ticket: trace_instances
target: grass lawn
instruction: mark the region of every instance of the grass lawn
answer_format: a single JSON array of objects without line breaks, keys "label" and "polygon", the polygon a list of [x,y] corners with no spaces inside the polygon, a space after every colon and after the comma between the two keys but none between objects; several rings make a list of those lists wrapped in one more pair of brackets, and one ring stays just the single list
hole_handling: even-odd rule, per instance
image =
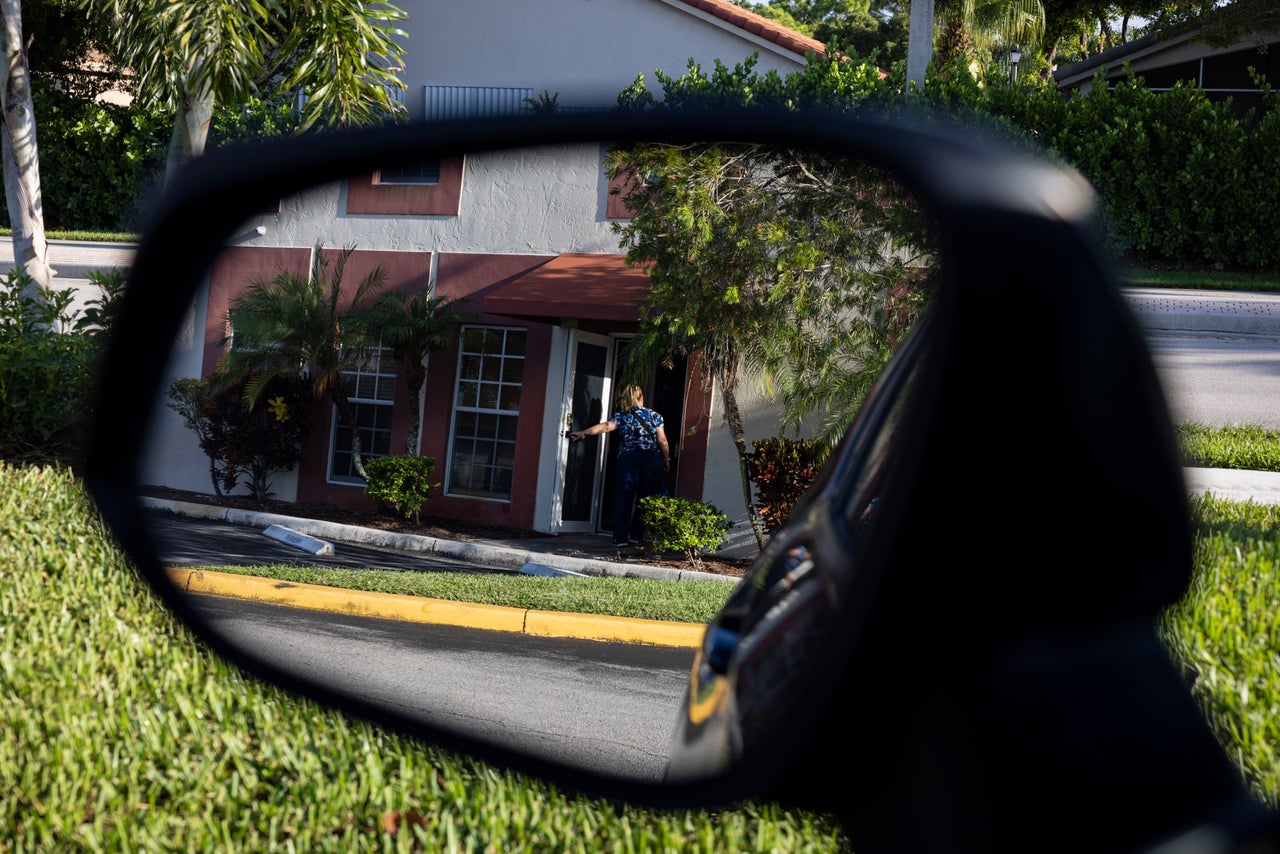
[{"label": "grass lawn", "polygon": [[1252,273],[1225,271],[1190,271],[1186,270],[1124,267],[1119,270],[1122,284],[1135,287],[1220,290],[1229,291],[1235,290],[1273,292],[1280,291],[1280,273]]},{"label": "grass lawn", "polygon": [[0,671],[5,687],[0,702],[0,851],[349,852],[353,851],[562,852],[829,852],[843,850],[838,829],[822,816],[784,811],[768,804],[745,804],[731,810],[658,812],[568,796],[549,786],[361,724],[249,680],[205,651],[142,585],[93,512],[78,481],[61,469],[15,468],[0,460]]},{"label": "grass lawn", "polygon": [[[746,804],[731,810],[663,813],[568,797],[542,784],[355,723],[246,679],[207,653],[154,601],[102,528],[75,477],[57,468],[19,468],[0,462],[0,670],[6,686],[0,702],[0,778],[0,833],[14,850],[431,851],[816,852],[843,850],[839,831],[821,815],[784,811],[767,804]],[[1193,691],[1227,751],[1259,798],[1276,805],[1280,790],[1277,742],[1280,731],[1280,508],[1201,499],[1192,505],[1197,524],[1196,581],[1188,598],[1164,618],[1164,634],[1177,659],[1197,674]]]}]

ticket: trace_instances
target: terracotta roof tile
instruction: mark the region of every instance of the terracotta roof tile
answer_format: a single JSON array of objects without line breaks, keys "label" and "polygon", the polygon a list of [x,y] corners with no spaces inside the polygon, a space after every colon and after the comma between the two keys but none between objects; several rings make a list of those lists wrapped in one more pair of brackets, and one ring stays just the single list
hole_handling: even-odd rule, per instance
[{"label": "terracotta roof tile", "polygon": [[710,14],[726,22],[802,56],[811,50],[820,55],[825,55],[825,44],[736,5],[728,0],[681,0],[684,4]]}]

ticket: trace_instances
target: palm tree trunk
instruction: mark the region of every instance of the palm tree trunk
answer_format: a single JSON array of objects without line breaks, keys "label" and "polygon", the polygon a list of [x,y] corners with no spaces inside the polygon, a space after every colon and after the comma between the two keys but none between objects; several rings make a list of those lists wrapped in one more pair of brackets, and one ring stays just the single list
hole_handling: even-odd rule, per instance
[{"label": "palm tree trunk", "polygon": [[363,462],[360,435],[359,431],[350,402],[345,394],[331,392],[331,399],[337,409],[340,422],[350,429],[352,436],[351,445],[353,466],[360,477],[367,481],[368,477]]},{"label": "palm tree trunk", "polygon": [[3,175],[7,205],[12,231],[14,262],[29,274],[36,290],[48,287],[55,272],[47,264],[47,242],[44,229],[35,117],[22,27],[20,3],[16,0],[0,0],[0,19],[5,57],[4,84],[0,91],[3,109],[3,125],[0,129],[0,155],[3,159]]},{"label": "palm tree trunk", "polygon": [[170,142],[166,164],[166,184],[183,164],[203,153],[212,119],[215,98],[210,90],[199,93],[183,92],[180,113],[176,120]]},{"label": "palm tree trunk", "polygon": [[749,471],[747,446],[740,409],[732,385],[721,378],[720,384],[725,406],[724,417],[738,454],[738,460],[745,504],[749,520],[758,545],[761,550],[765,548],[767,539],[765,531],[757,513],[751,493],[751,481]]},{"label": "palm tree trunk", "polygon": [[405,455],[413,457],[419,456],[421,451],[421,409],[427,372],[420,362],[416,367],[412,365],[408,365],[403,368],[403,375],[409,390],[409,420],[406,441]]}]

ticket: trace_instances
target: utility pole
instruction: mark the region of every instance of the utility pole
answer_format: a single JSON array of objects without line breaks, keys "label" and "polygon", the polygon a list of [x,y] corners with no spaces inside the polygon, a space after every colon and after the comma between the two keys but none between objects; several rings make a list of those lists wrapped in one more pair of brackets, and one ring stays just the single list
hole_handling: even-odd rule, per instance
[{"label": "utility pole", "polygon": [[914,82],[918,86],[923,87],[927,68],[932,54],[934,7],[934,0],[911,0],[909,15],[909,33],[907,63],[907,77],[908,85]]}]

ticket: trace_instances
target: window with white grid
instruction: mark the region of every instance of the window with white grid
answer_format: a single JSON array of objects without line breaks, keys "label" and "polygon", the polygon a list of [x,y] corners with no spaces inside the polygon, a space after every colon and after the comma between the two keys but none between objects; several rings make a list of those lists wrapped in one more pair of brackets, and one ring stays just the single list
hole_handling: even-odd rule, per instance
[{"label": "window with white grid", "polygon": [[471,326],[463,328],[461,336],[447,490],[449,494],[501,499],[510,499],[515,459],[516,436],[525,363],[526,331],[519,329]]},{"label": "window with white grid", "polygon": [[[355,368],[342,372],[341,381],[349,397],[360,438],[361,455],[363,459],[391,455],[391,430],[396,384],[396,374],[390,350],[380,347],[370,349]],[[353,445],[353,429],[339,419],[335,407],[331,445],[330,480],[343,483],[363,483],[354,466]]]}]

